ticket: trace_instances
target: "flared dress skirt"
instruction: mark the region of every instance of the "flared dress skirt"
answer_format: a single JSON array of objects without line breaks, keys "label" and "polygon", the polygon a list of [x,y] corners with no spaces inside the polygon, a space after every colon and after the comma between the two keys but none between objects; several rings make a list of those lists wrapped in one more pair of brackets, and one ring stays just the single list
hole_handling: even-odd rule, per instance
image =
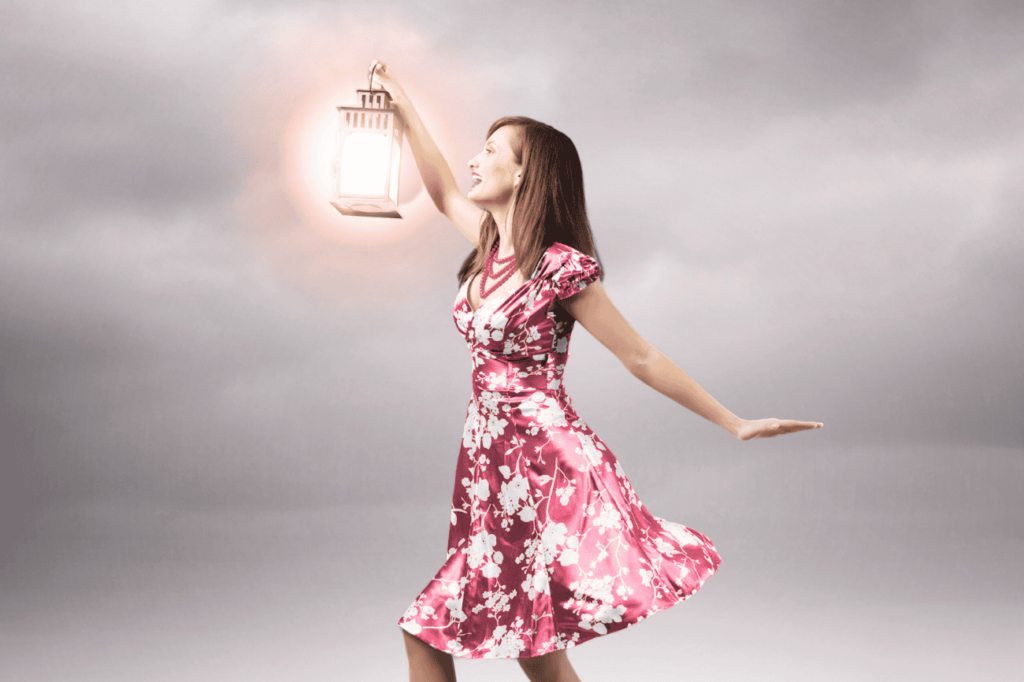
[{"label": "flared dress skirt", "polygon": [[446,562],[398,621],[401,628],[435,648],[465,659],[537,657],[623,629],[694,594],[722,562],[711,540],[695,530],[652,515],[639,500],[616,457],[576,413],[562,383],[574,319],[554,301],[570,297],[601,277],[597,260],[557,241],[547,248],[531,278],[501,301],[490,299],[473,312],[464,284],[456,298],[453,314],[457,329],[466,339],[472,359],[472,390],[456,471]]}]

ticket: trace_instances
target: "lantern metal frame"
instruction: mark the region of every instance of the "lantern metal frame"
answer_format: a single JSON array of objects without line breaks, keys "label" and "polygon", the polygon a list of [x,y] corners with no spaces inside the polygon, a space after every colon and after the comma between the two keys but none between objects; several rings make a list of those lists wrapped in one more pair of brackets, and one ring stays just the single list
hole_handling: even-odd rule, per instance
[{"label": "lantern metal frame", "polygon": [[[330,202],[341,214],[353,216],[401,218],[399,211],[399,182],[404,126],[397,110],[391,108],[392,97],[386,90],[356,90],[361,106],[353,107],[339,106],[339,132],[333,164],[333,191]],[[386,174],[383,180],[383,192],[358,193],[342,192],[342,173],[346,163],[351,164],[353,160],[343,158],[346,142],[352,135],[368,135],[381,135],[388,155]]]}]

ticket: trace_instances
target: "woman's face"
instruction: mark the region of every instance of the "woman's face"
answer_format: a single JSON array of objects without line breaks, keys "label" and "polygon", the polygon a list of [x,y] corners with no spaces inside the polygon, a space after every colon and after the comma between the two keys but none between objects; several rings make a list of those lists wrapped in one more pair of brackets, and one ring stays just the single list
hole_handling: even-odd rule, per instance
[{"label": "woman's face", "polygon": [[480,206],[501,206],[509,204],[521,176],[522,166],[517,160],[512,148],[513,126],[505,125],[495,131],[487,140],[482,152],[469,161],[473,184],[466,196]]}]

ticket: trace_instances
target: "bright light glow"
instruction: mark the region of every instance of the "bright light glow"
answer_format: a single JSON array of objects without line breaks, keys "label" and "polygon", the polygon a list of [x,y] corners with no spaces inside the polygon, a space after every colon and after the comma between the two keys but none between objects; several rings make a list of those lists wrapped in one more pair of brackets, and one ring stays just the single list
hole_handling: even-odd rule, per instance
[{"label": "bright light glow", "polygon": [[382,134],[363,131],[351,131],[346,135],[341,157],[339,189],[340,193],[346,195],[375,196],[384,196],[387,186],[389,166],[391,156],[387,136]]},{"label": "bright light glow", "polygon": [[[228,113],[242,159],[252,159],[230,204],[238,223],[262,241],[274,262],[283,263],[300,248],[300,239],[328,240],[356,251],[374,251],[411,238],[427,225],[438,232],[452,229],[424,189],[407,140],[403,145],[401,179],[398,183],[401,220],[343,215],[330,203],[339,190],[340,165],[338,161],[339,107],[358,107],[357,90],[366,88],[369,59],[383,56],[398,68],[405,91],[416,104],[418,114],[462,182],[467,179],[466,161],[477,153],[491,112],[481,118],[478,110],[483,101],[477,92],[462,85],[481,81],[481,72],[467,71],[468,64],[447,59],[398,15],[382,22],[371,8],[364,13],[333,3],[301,17],[285,17],[268,25],[268,37],[248,58],[251,67],[242,71]],[[437,240],[428,255],[440,259],[451,258],[443,240]],[[450,135],[457,130],[467,145],[455,146]],[[472,121],[473,135],[465,135],[466,123]]]},{"label": "bright light glow", "polygon": [[[337,187],[333,182],[341,168],[334,168],[339,130],[338,105],[345,105],[354,101],[354,91],[366,83],[354,77],[350,82],[332,83],[298,101],[280,139],[284,185],[292,204],[309,226],[325,237],[358,247],[374,248],[407,238],[427,221],[438,213],[417,177],[411,191],[402,191],[400,211],[404,218],[397,220],[342,215],[329,202]],[[432,113],[429,97],[419,93],[418,107],[424,121],[429,117],[432,132],[441,145],[447,142],[444,128]],[[418,175],[413,163],[402,174]]]}]

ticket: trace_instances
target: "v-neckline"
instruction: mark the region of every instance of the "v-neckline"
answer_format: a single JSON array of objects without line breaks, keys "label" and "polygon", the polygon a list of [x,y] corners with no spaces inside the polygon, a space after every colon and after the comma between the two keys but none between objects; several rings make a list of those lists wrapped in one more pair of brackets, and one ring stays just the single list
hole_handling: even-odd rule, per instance
[{"label": "v-neckline", "polygon": [[[487,301],[481,301],[481,304],[474,310],[472,304],[469,298],[469,287],[480,274],[472,276],[467,283],[464,298],[471,311],[471,316],[475,316],[478,311],[495,299],[492,297],[487,299]],[[535,279],[532,277],[524,281],[524,282],[501,301],[501,305],[512,299],[517,293]]]},{"label": "v-neckline", "polygon": [[[501,301],[502,306],[520,292],[519,291],[534,281],[537,275],[541,270],[549,249],[550,249],[550,244],[544,251],[533,272],[530,277]],[[476,277],[482,276],[480,272],[475,275],[470,277],[466,284],[465,291],[463,295],[466,305],[470,308],[471,318],[475,318],[476,313],[486,305],[493,299],[489,297],[488,301],[482,301],[479,307],[474,310],[469,299],[469,287]]]}]

